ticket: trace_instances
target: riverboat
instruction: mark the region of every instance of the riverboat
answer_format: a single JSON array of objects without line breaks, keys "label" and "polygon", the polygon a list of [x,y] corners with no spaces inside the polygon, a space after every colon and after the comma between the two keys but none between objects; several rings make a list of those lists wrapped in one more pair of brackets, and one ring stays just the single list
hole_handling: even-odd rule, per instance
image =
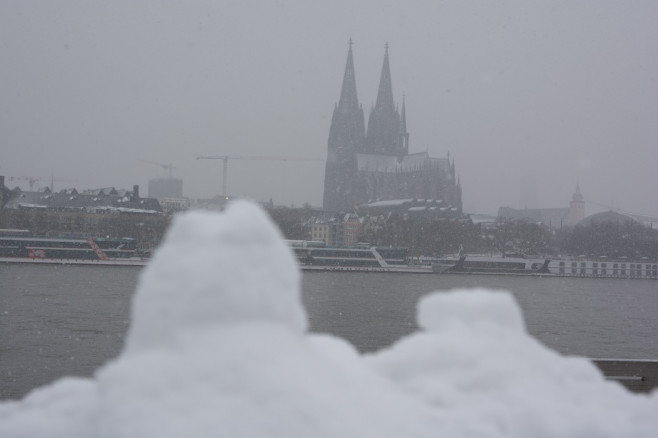
[{"label": "riverboat", "polygon": [[436,272],[431,265],[421,264],[410,264],[407,260],[407,248],[378,247],[367,244],[358,244],[347,247],[335,247],[327,246],[324,242],[295,240],[287,242],[294,252],[301,270],[306,271],[334,271],[357,272],[387,272],[410,273],[431,273]]},{"label": "riverboat", "polygon": [[554,258],[529,257],[518,254],[504,254],[496,256],[482,255],[461,255],[436,259],[434,263],[438,263],[447,268],[443,272],[447,273],[468,274],[547,275],[553,276],[568,277],[639,279],[658,279],[658,263],[654,260],[644,259],[634,260],[623,257],[612,259],[604,257],[597,259],[588,259],[583,256],[570,258]]},{"label": "riverboat", "polygon": [[563,258],[552,260],[549,266],[550,272],[558,276],[574,277],[609,278],[636,279],[658,279],[658,264],[655,260],[651,260],[647,258],[635,259],[630,259],[626,257],[612,258],[603,257],[596,259],[589,259],[582,256],[571,258]]},{"label": "riverboat", "polygon": [[84,237],[77,235],[45,236],[37,236],[32,234],[27,230],[15,230],[0,230],[0,263],[77,264],[110,265],[134,265],[139,266],[147,264],[148,258],[139,254],[136,248],[136,240],[132,238]]},{"label": "riverboat", "polygon": [[459,255],[458,257],[439,259],[444,266],[448,266],[444,273],[491,274],[522,275],[543,275],[550,274],[549,266],[550,258],[531,258],[516,254],[512,255],[507,254],[503,254],[499,256],[477,255]]}]

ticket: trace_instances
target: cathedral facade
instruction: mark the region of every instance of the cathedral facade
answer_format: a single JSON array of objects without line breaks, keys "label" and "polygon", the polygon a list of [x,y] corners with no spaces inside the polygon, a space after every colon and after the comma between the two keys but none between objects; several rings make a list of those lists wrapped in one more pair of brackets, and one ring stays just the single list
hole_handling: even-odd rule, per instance
[{"label": "cathedral facade", "polygon": [[370,112],[366,127],[363,108],[358,100],[351,40],[350,42],[339,102],[334,109],[329,133],[327,158],[325,174],[323,206],[325,211],[351,211],[356,207],[375,202],[413,198],[418,199],[442,201],[444,205],[461,210],[461,187],[455,176],[454,159],[430,157],[427,152],[409,154],[409,134],[407,130],[406,111],[404,99],[400,111],[394,101],[387,45],[386,47],[376,103]]}]

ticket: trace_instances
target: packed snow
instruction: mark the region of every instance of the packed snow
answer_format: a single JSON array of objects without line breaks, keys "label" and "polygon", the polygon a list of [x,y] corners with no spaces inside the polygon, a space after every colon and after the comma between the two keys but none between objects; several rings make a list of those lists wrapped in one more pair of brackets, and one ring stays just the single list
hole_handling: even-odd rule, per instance
[{"label": "packed snow", "polygon": [[300,277],[293,254],[264,212],[253,204],[239,200],[222,213],[192,212],[178,216],[149,266],[142,273],[133,302],[130,328],[122,354],[97,371],[92,379],[66,378],[33,391],[20,401],[0,402],[0,437],[210,437],[593,437],[655,437],[658,433],[658,391],[648,395],[631,394],[616,382],[606,382],[597,368],[584,358],[566,357],[553,352],[527,334],[520,308],[507,291],[465,290],[432,293],[419,301],[417,318],[420,331],[375,354],[360,355],[350,344],[333,336],[308,334],[306,314],[301,302]]}]

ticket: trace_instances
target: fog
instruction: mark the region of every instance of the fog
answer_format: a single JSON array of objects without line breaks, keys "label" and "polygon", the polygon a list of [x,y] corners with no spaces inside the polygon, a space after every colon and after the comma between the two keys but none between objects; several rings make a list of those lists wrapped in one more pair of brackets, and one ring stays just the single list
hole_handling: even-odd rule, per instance
[{"label": "fog", "polygon": [[[229,155],[325,158],[331,115],[339,96],[350,37],[353,45],[358,95],[367,115],[375,101],[385,46],[388,42],[394,95],[399,105],[405,97],[411,152],[426,151],[439,158],[451,153],[462,184],[465,212],[495,213],[499,207],[566,207],[578,183],[586,200],[628,211],[658,216],[655,191],[658,159],[658,49],[655,43],[658,2],[423,1],[405,2],[383,1],[139,1],[5,1],[0,4],[0,175],[37,178],[36,186],[54,183],[55,189],[141,186],[145,195],[148,180],[166,175],[161,165],[174,165],[173,176],[183,179],[185,197],[210,197],[221,193],[221,162],[195,159],[201,155]],[[322,205],[324,161],[295,162],[230,160],[227,192],[284,205]],[[29,188],[25,178],[6,182],[11,187]],[[602,210],[602,205],[587,204],[587,214]]]}]

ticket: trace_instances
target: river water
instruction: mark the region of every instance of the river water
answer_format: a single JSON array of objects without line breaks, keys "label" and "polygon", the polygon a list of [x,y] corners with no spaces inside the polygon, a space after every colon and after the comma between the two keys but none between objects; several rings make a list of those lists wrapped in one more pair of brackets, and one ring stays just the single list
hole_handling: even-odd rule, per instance
[{"label": "river water", "polygon": [[[564,353],[595,358],[658,359],[658,280],[638,280],[516,276],[314,272],[306,272],[303,277],[303,298],[312,331],[332,334],[345,338],[363,352],[383,348],[415,330],[415,307],[420,297],[432,291],[481,286],[512,291],[523,310],[529,332],[549,347]],[[141,268],[43,265],[0,265],[0,399],[20,398],[32,389],[67,375],[89,376],[100,366],[120,352],[130,318],[130,302]]]}]

